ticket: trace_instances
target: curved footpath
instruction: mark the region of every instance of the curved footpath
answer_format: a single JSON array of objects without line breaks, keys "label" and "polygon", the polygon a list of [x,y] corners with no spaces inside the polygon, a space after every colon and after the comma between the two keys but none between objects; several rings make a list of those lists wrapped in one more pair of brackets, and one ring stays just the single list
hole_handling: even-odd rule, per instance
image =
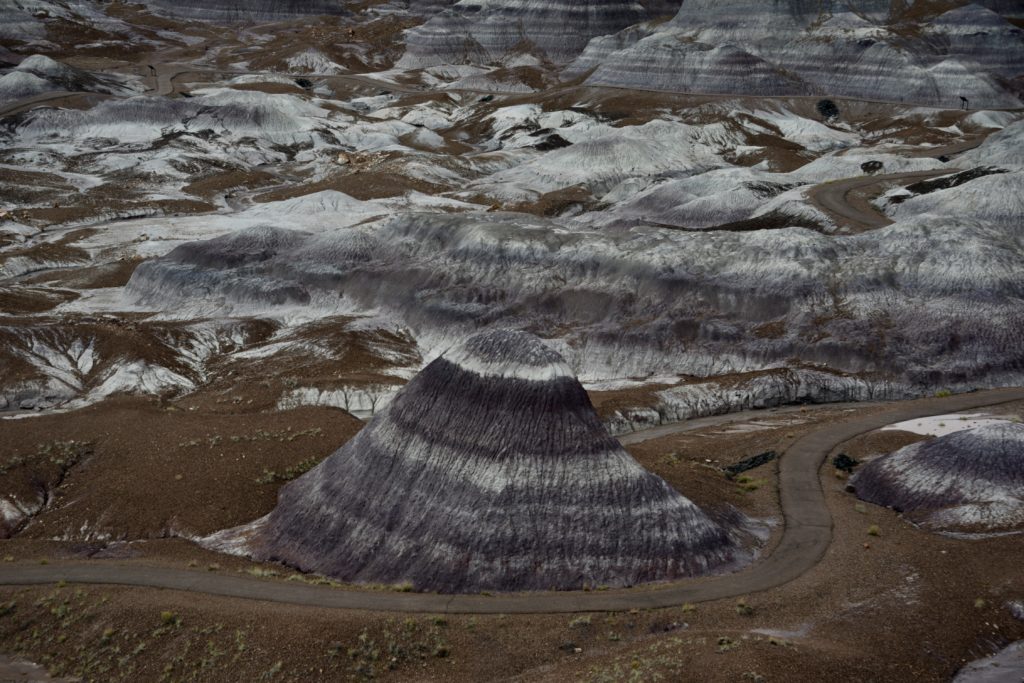
[{"label": "curved footpath", "polygon": [[[958,173],[962,169],[954,168],[945,168],[932,170],[880,175],[863,175],[822,183],[809,189],[807,200],[817,208],[828,214],[839,224],[845,224],[860,230],[876,229],[892,224],[892,220],[867,200],[858,198],[852,201],[850,196],[852,192],[886,184],[906,186],[916,181]],[[969,138],[945,145],[924,149],[910,150],[909,156],[916,157],[948,158],[978,147],[987,139],[987,135],[976,135]]]},{"label": "curved footpath", "polygon": [[[779,485],[784,524],[782,539],[772,553],[742,572],[678,583],[598,592],[563,592],[486,595],[448,595],[344,589],[189,570],[98,561],[40,565],[9,564],[0,566],[0,585],[37,585],[61,582],[149,587],[326,608],[439,613],[556,613],[659,608],[740,596],[775,588],[798,578],[819,563],[832,541],[832,520],[821,484],[820,469],[828,454],[840,444],[860,434],[900,421],[1024,400],[1024,388],[1006,388],[888,404],[882,412],[832,422],[796,441],[780,459]],[[678,424],[678,432],[687,430],[687,422]]]},{"label": "curved footpath", "polygon": [[850,194],[855,191],[890,183],[894,185],[906,185],[921,180],[954,174],[961,170],[956,168],[950,168],[893,174],[857,176],[823,183],[810,189],[807,198],[812,205],[830,215],[837,223],[851,226],[859,230],[870,230],[893,224],[893,221],[867,201],[851,201]]}]

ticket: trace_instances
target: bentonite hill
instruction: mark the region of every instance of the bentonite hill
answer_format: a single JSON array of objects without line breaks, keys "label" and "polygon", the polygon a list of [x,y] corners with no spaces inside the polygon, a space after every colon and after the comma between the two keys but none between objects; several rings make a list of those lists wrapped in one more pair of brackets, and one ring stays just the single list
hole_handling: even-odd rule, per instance
[{"label": "bentonite hill", "polygon": [[1024,0],[0,0],[0,680],[201,683],[367,681],[941,683],[1024,672],[1024,502],[1019,422],[1024,410]]},{"label": "bentonite hill", "polygon": [[498,330],[477,334],[428,365],[357,436],[307,474],[282,488],[276,510],[249,527],[223,532],[207,540],[211,546],[243,548],[259,559],[276,561],[346,581],[385,584],[411,584],[416,590],[474,592],[621,586],[707,574],[736,561],[742,554],[728,531],[658,477],[644,470],[604,429],[583,389],[561,357],[537,338],[525,332]]},{"label": "bentonite hill", "polygon": [[1024,529],[1024,424],[1006,422],[984,426],[913,444],[868,463],[850,482],[858,497],[869,502],[893,508],[927,528],[939,531],[994,532]]}]

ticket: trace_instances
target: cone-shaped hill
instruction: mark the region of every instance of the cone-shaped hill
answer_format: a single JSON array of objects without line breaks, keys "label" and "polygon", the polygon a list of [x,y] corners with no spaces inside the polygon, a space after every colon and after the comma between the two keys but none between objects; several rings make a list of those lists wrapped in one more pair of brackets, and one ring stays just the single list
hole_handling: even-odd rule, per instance
[{"label": "cone-shaped hill", "polygon": [[1024,425],[1007,422],[979,427],[912,444],[869,463],[849,482],[858,497],[869,502],[890,507],[903,512],[910,520],[937,531],[976,532],[1010,531],[1024,529]]},{"label": "cone-shaped hill", "polygon": [[220,532],[208,543],[351,582],[410,583],[418,590],[469,592],[484,590],[578,589],[588,585],[622,586],[708,573],[735,562],[742,553],[726,529],[658,477],[644,470],[605,430],[582,387],[561,356],[530,334],[503,330],[480,333],[429,364],[357,436],[314,469],[281,489],[276,509],[247,527]]}]

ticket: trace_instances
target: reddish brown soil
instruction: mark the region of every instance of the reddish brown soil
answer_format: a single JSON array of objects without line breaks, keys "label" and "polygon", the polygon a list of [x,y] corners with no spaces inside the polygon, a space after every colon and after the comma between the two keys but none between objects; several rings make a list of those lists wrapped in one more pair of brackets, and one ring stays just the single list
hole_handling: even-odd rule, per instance
[{"label": "reddish brown soil", "polygon": [[18,535],[25,538],[49,538],[56,536],[131,539],[203,534],[249,521],[269,512],[276,500],[276,490],[289,467],[311,460],[316,463],[359,430],[362,422],[337,409],[313,408],[267,413],[206,414],[148,400],[125,398],[66,414],[4,422],[0,463],[24,462],[3,476],[3,491],[24,491],[33,480],[52,481],[53,475],[40,471],[52,467],[52,458],[35,456],[49,444],[72,442],[88,444],[88,451],[67,474],[45,512],[32,520]]}]

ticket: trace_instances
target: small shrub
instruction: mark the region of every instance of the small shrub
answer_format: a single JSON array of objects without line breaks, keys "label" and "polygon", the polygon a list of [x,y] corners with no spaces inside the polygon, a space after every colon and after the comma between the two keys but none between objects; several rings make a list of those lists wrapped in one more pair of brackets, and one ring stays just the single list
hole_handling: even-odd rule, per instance
[{"label": "small shrub", "polygon": [[935,397],[939,398],[951,397],[952,393],[949,389],[942,389],[935,392]]},{"label": "small shrub", "polygon": [[870,525],[867,530],[867,534],[874,537],[880,537],[882,532],[881,529],[878,525]]},{"label": "small shrub", "polygon": [[838,107],[834,101],[830,99],[823,99],[817,102],[816,107],[819,114],[826,120],[831,120],[839,117],[840,111]]},{"label": "small shrub", "polygon": [[177,617],[174,612],[168,611],[162,611],[160,615],[161,621],[164,625],[176,625],[178,621]]},{"label": "small shrub", "polygon": [[833,459],[832,463],[836,470],[852,473],[854,470],[860,463],[859,461],[844,453],[838,453]]},{"label": "small shrub", "polygon": [[270,680],[274,678],[283,671],[283,661],[278,660],[265,672],[260,676],[260,680]]},{"label": "small shrub", "polygon": [[592,617],[588,615],[584,615],[573,618],[569,623],[570,628],[580,628],[589,627],[592,623]]},{"label": "small shrub", "polygon": [[731,479],[744,472],[761,466],[777,458],[778,454],[774,451],[766,451],[756,455],[742,460],[733,465],[727,466],[724,470],[727,478]]},{"label": "small shrub", "polygon": [[986,600],[982,598],[977,598],[974,602],[974,607],[977,609],[984,609],[988,604]]},{"label": "small shrub", "polygon": [[736,611],[738,615],[745,616],[752,616],[755,612],[754,608],[750,605],[744,600],[740,599],[736,605]]},{"label": "small shrub", "polygon": [[748,493],[756,491],[767,483],[767,480],[761,479],[754,479],[745,475],[736,478],[736,482],[740,491]]}]

